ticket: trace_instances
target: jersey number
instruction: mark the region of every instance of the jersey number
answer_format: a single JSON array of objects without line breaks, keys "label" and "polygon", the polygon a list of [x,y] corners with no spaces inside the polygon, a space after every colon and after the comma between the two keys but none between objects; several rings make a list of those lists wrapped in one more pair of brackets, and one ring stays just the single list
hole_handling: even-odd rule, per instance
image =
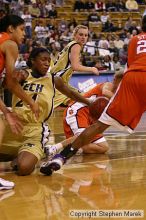
[{"label": "jersey number", "polygon": [[[16,107],[22,107],[23,105],[23,101],[21,100],[16,103]],[[36,101],[38,94],[36,92],[32,97],[33,100]]]},{"label": "jersey number", "polygon": [[142,41],[138,41],[137,54],[146,52],[146,40],[140,40]]}]

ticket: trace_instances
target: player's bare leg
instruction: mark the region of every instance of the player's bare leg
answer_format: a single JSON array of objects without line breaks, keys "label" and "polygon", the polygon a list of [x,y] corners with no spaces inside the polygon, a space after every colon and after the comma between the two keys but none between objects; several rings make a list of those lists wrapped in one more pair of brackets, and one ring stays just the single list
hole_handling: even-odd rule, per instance
[{"label": "player's bare leg", "polygon": [[[104,130],[110,126],[105,124],[104,124],[99,121],[98,122],[90,126],[90,129],[88,128],[83,131],[80,135],[79,137],[75,138],[75,140],[73,143],[73,147],[72,144],[70,144],[63,149],[60,153],[55,155],[52,159],[53,160],[49,161],[45,164],[41,166],[40,171],[41,172],[47,175],[51,175],[53,171],[55,171],[59,170],[66,161],[68,159],[74,155],[75,155],[78,150],[78,149],[87,144],[89,144],[94,137],[97,133],[98,130],[98,133],[103,133]],[[82,138],[82,134],[85,137],[87,138]]]}]

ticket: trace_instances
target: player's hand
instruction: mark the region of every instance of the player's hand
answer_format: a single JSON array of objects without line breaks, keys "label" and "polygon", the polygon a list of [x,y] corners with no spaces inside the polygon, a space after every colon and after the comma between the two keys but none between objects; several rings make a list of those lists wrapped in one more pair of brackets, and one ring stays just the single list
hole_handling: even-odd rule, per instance
[{"label": "player's hand", "polygon": [[21,132],[23,128],[23,127],[22,123],[20,119],[17,115],[16,113],[11,112],[7,112],[5,115],[5,117],[13,133],[17,134],[21,133]]},{"label": "player's hand", "polygon": [[28,74],[25,70],[21,69],[19,70],[15,70],[13,73],[13,77],[19,82],[20,82],[26,79]]},{"label": "player's hand", "polygon": [[36,119],[40,118],[39,117],[40,110],[39,109],[39,104],[38,106],[37,102],[33,102],[30,106],[30,107],[32,111],[35,115]]},{"label": "player's hand", "polygon": [[90,67],[92,68],[92,72],[96,75],[99,75],[99,72],[97,68],[95,67]]}]

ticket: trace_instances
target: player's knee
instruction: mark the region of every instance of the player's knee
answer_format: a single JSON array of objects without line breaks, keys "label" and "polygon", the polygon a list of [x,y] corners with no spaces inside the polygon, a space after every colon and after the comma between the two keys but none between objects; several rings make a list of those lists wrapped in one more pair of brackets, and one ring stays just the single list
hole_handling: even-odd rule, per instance
[{"label": "player's knee", "polygon": [[29,175],[33,172],[34,168],[35,167],[31,165],[26,163],[25,161],[22,161],[18,163],[18,175],[25,176],[25,175]]},{"label": "player's knee", "polygon": [[82,150],[83,148],[83,153],[98,154],[102,154],[106,153],[109,149],[108,143],[106,142],[101,142],[103,143],[99,143],[97,144],[93,143],[83,146],[83,147]]},{"label": "player's knee", "polygon": [[104,154],[105,153],[109,150],[109,147],[107,146],[102,147],[100,149],[100,153]]}]

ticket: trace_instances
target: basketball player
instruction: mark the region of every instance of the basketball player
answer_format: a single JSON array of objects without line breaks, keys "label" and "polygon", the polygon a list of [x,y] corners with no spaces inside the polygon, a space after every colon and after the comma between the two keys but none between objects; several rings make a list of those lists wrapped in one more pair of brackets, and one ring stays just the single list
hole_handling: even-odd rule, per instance
[{"label": "basketball player", "polygon": [[125,73],[121,83],[115,94],[101,116],[97,122],[86,129],[79,135],[71,145],[69,145],[58,155],[52,161],[47,167],[50,171],[50,175],[53,170],[61,169],[60,168],[65,161],[76,153],[79,148],[89,143],[96,134],[104,132],[107,128],[111,125],[120,129],[127,132],[132,133],[140,120],[142,115],[146,109],[146,97],[145,99],[146,93],[146,62],[145,64],[146,56],[146,48],[145,50],[146,42],[146,16],[143,16],[142,21],[142,32],[131,39],[129,43],[128,52],[128,56],[127,65],[128,67]]},{"label": "basketball player", "polygon": [[18,168],[18,175],[27,175],[31,173],[34,169],[37,162],[41,159],[45,157],[44,150],[43,148],[48,141],[48,137],[50,132],[48,125],[48,121],[51,114],[53,110],[54,86],[54,82],[57,89],[72,99],[78,100],[87,104],[90,104],[89,100],[71,90],[65,85],[60,77],[55,77],[47,71],[50,63],[50,56],[48,52],[45,48],[34,48],[30,55],[27,63],[29,68],[25,70],[21,76],[17,75],[17,79],[21,80],[21,84],[23,89],[29,97],[31,97],[38,102],[40,108],[40,112],[38,120],[34,116],[29,108],[25,105],[23,101],[14,94],[13,93],[12,106],[13,111],[20,117],[24,127],[22,133],[18,135],[14,136],[8,126],[6,126],[6,129],[0,153],[4,155],[5,154],[15,157],[18,155],[17,161],[16,161]]},{"label": "basketball player", "polygon": [[[64,83],[68,85],[69,83],[69,81],[73,73],[73,71],[85,72],[89,72],[99,75],[97,68],[93,67],[88,67],[81,65],[80,61],[81,51],[86,43],[88,38],[88,27],[83,25],[80,25],[76,26],[73,32],[73,41],[72,41],[69,43],[67,45],[60,53],[57,60],[54,64],[54,65],[51,69],[51,73],[56,74],[56,76],[60,76],[63,79]],[[66,106],[69,100],[70,99],[56,90],[56,92],[54,100],[54,108],[55,108],[61,104]],[[73,88],[74,90],[76,89],[74,88]]]},{"label": "basketball player", "polygon": [[[22,89],[16,80],[14,80],[13,75],[13,71],[15,67],[15,63],[18,56],[18,45],[21,44],[24,38],[25,34],[24,20],[19,17],[20,16],[12,15],[7,15],[0,20],[0,86],[2,83],[2,75],[5,68],[5,85],[9,90],[20,98],[27,103],[35,114],[36,117],[38,117],[39,111],[38,105],[28,96],[26,94]],[[12,131],[17,134],[22,130],[22,125],[19,119],[16,114],[13,113],[8,110],[0,98],[0,109],[3,113]],[[9,186],[11,189],[14,185],[14,183],[0,179],[0,189],[4,189],[5,185],[7,190]],[[2,141],[4,131],[4,127],[3,120],[0,114],[0,146]]]},{"label": "basketball player", "polygon": [[[73,142],[84,130],[95,122],[90,115],[89,108],[89,107],[84,105],[84,104],[77,102],[72,102],[67,108],[64,112],[63,120],[64,124],[64,132],[66,136],[67,139],[60,143],[50,146],[45,146],[46,153],[49,157],[50,158],[67,146],[68,144]],[[95,100],[99,97],[102,96],[108,97],[110,99],[114,94],[123,76],[123,70],[122,68],[116,72],[114,76],[113,82],[109,82],[101,83],[98,84],[92,89],[83,95],[89,98],[90,96],[90,99]],[[109,149],[108,144],[102,134],[96,134],[93,138],[89,144],[83,146],[78,150],[78,154],[83,152],[86,153],[104,153]],[[41,167],[41,172],[47,174],[47,170],[46,168],[49,163],[50,165],[50,162],[46,162],[48,163],[43,163]]]},{"label": "basketball player", "polygon": [[[84,130],[95,122],[90,115],[89,108],[86,104],[86,106],[82,103],[77,102],[73,102],[64,112],[63,122],[64,128],[64,132],[66,136],[66,138],[69,138],[73,136],[79,136]],[[115,92],[115,91],[123,76],[123,72],[121,73],[117,73],[115,74],[113,83],[109,82],[97,84],[95,87],[88,92],[83,95],[88,98],[89,98],[94,101],[95,100],[99,97],[102,96],[106,96],[107,98],[111,98]],[[85,145],[81,148],[80,147],[80,152],[89,153],[105,153],[108,149],[108,144],[102,134],[97,134],[89,144]]]},{"label": "basketball player", "polygon": [[[18,16],[14,15],[7,15],[0,20],[0,80],[3,72],[5,68],[5,87],[6,87],[14,93],[20,98],[27,104],[29,105],[32,110],[35,114],[36,117],[38,117],[39,109],[37,104],[28,96],[26,94],[23,90],[19,84],[13,77],[13,72],[15,68],[15,63],[18,57],[18,47],[22,42],[24,39],[25,33],[24,20]],[[17,127],[13,122],[13,126],[12,127],[10,122],[10,125],[13,131],[17,133],[20,131],[19,126],[17,130]]]}]

